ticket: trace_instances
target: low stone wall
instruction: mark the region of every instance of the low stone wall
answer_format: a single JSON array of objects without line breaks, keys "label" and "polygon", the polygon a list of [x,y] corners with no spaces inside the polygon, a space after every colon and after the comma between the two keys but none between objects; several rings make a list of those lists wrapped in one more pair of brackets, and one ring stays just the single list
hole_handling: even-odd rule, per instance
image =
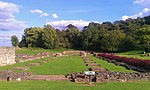
[{"label": "low stone wall", "polygon": [[24,62],[33,60],[47,57],[50,55],[52,55],[52,53],[48,52],[41,52],[35,55],[30,55],[24,54],[20,55],[18,54],[16,55],[18,59],[19,58],[24,58],[16,61],[18,62]]},{"label": "low stone wall", "polygon": [[[102,82],[122,82],[133,81],[144,80],[148,81],[146,80],[150,80],[150,73],[139,73],[141,72],[130,73],[116,72],[102,71],[100,72],[96,72],[96,75],[90,77],[91,80],[89,81],[95,82],[99,82],[97,83]],[[81,73],[75,73],[67,75],[68,78],[72,80],[70,81],[79,82],[88,82],[89,80],[89,76],[84,74],[84,72],[79,72]]]},{"label": "low stone wall", "polygon": [[66,55],[81,55],[79,54],[83,51],[64,51],[63,54]]},{"label": "low stone wall", "polygon": [[23,80],[24,80],[28,79],[26,78],[32,75],[32,73],[26,72],[19,72],[17,73],[10,70],[6,71],[0,71],[0,80],[5,80],[9,81],[10,80],[17,80],[19,78]]},{"label": "low stone wall", "polygon": [[[80,73],[73,73],[73,74],[69,74],[66,77],[72,81],[74,82],[89,82],[89,76],[85,75],[84,72],[80,72]],[[96,79],[95,76],[91,76],[90,78],[91,78],[92,83],[94,81],[95,83]],[[95,79],[95,80],[94,80]]]},{"label": "low stone wall", "polygon": [[150,80],[150,73],[142,73],[138,72],[132,73],[128,73],[116,72],[112,72],[106,71],[108,72],[96,72],[96,82],[121,82],[132,81],[143,80],[147,80],[145,81]]},{"label": "low stone wall", "polygon": [[13,47],[0,47],[0,66],[3,66],[12,64],[16,63],[15,58],[15,48]]}]

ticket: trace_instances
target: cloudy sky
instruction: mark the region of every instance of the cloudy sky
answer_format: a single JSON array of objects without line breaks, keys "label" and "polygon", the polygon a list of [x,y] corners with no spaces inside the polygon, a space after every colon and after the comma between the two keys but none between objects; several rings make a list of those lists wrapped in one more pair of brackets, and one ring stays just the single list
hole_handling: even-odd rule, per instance
[{"label": "cloudy sky", "polygon": [[133,18],[142,17],[150,15],[150,0],[0,0],[0,46],[9,46],[11,45],[10,38],[12,35],[17,35],[19,39],[23,33],[24,29],[24,28],[29,27],[39,26],[41,27],[46,24],[50,24],[54,27],[57,28],[61,28],[66,26],[71,23],[72,24],[80,28],[89,24],[89,22],[99,22],[110,21],[112,22],[116,20],[125,20],[129,18]]}]

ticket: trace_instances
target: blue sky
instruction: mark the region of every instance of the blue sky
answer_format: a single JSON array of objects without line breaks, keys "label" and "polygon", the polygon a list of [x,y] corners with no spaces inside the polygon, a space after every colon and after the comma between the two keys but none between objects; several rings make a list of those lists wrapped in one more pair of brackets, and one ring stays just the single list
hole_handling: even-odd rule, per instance
[{"label": "blue sky", "polygon": [[150,15],[150,0],[0,0],[0,46],[7,45],[11,45],[10,41],[10,37],[13,35],[17,35],[20,39],[23,32],[24,28],[29,27],[39,26],[41,27],[46,24],[50,24],[54,27],[57,28],[61,28],[66,26],[66,25],[71,23],[75,25],[80,28],[89,24],[89,22],[98,22],[100,23],[106,21],[110,21],[112,22],[116,20],[125,20],[128,18],[132,18],[143,17],[149,15]]}]

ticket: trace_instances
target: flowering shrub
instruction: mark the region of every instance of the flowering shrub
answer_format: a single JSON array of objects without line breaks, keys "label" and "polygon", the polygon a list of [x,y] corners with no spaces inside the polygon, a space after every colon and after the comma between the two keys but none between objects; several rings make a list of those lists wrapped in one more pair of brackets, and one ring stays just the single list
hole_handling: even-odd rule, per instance
[{"label": "flowering shrub", "polygon": [[138,67],[142,67],[148,69],[150,69],[150,60],[142,60],[134,58],[130,58],[119,56],[112,54],[104,53],[100,53],[102,54],[98,54],[98,56],[103,57],[108,59],[113,60],[120,62],[123,62],[128,64],[131,65]]}]

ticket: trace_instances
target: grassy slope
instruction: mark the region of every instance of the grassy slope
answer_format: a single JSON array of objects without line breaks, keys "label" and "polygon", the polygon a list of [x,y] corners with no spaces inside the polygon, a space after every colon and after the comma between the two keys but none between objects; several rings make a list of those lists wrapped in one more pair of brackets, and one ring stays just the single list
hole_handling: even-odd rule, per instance
[{"label": "grassy slope", "polygon": [[63,52],[65,50],[69,50],[67,49],[49,49],[35,48],[16,48],[16,54],[27,54],[32,55],[36,54],[40,52]]},{"label": "grassy slope", "polygon": [[108,69],[109,71],[113,71],[124,72],[134,72],[132,70],[128,70],[125,68],[121,66],[116,66],[116,65],[112,63],[108,63],[108,62],[97,58],[92,55],[89,55],[88,57],[93,60],[97,63],[101,65],[101,67]]},{"label": "grassy slope", "polygon": [[63,74],[67,74],[75,72],[80,72],[86,70],[87,70],[87,68],[83,62],[81,57],[79,56],[70,56],[66,57],[61,57],[49,62],[50,63],[47,63],[37,67],[33,67],[28,71],[35,72],[37,74],[55,74],[53,75],[57,74],[57,75],[61,74],[65,75]]},{"label": "grassy slope", "polygon": [[88,86],[83,84],[79,84],[65,81],[28,81],[16,82],[12,81],[10,82],[0,81],[0,90],[149,90],[150,86],[150,82],[148,81],[131,82],[127,82],[121,83],[122,82],[108,83],[100,83],[95,86]]},{"label": "grassy slope", "polygon": [[28,66],[29,63],[35,63],[41,60],[46,60],[48,58],[41,58],[43,59],[39,59],[25,62],[21,63],[16,63],[16,64],[4,66],[0,67],[0,70],[4,70],[13,69],[17,67],[21,67]]},{"label": "grassy slope", "polygon": [[144,60],[150,60],[150,55],[149,57],[145,56],[144,56],[143,52],[145,51],[136,50],[134,51],[129,51],[127,52],[115,53],[121,56],[129,57],[136,58]]}]

